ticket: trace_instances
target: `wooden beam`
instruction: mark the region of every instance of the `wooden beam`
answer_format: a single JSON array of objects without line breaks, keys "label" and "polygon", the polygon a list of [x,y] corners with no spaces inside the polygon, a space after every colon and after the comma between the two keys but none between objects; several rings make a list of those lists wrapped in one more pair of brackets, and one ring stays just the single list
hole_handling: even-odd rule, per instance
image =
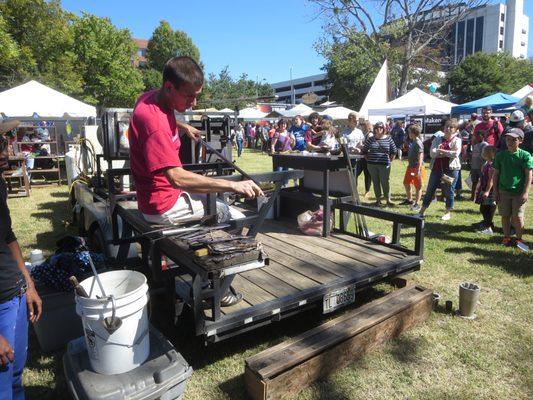
[{"label": "wooden beam", "polygon": [[297,394],[306,386],[338,369],[342,368],[389,339],[396,337],[404,331],[427,319],[432,309],[432,290],[409,285],[359,308],[348,312],[291,340],[279,344],[247,359],[245,363],[245,384],[249,395],[254,399],[262,400],[284,398]]}]

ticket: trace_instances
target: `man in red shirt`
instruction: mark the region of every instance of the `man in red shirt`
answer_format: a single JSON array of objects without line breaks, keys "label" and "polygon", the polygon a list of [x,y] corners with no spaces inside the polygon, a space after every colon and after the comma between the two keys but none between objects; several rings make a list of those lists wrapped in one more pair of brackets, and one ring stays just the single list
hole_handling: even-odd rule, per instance
[{"label": "man in red shirt", "polygon": [[[180,135],[185,134],[194,140],[198,140],[200,132],[193,127],[176,119],[174,111],[183,112],[196,105],[197,97],[201,92],[204,81],[203,71],[191,57],[174,57],[167,62],[163,71],[163,83],[161,88],[142,94],[137,101],[131,119],[128,139],[130,146],[130,164],[137,191],[138,208],[148,222],[162,224],[179,224],[187,221],[200,219],[204,214],[203,202],[190,197],[188,191],[195,193],[234,192],[252,198],[263,195],[261,189],[251,180],[235,182],[221,179],[213,179],[183,169],[179,155]],[[241,298],[228,300],[225,305],[232,305]],[[217,203],[217,214],[221,213]],[[221,203],[227,210],[228,206]]]},{"label": "man in red shirt", "polygon": [[478,132],[483,131],[488,132],[485,141],[490,145],[495,146],[498,142],[501,135],[503,131],[503,127],[500,122],[495,120],[491,119],[492,108],[489,106],[482,109],[482,121],[477,124],[474,129],[473,134],[477,136],[480,136]]},{"label": "man in red shirt", "polygon": [[131,118],[129,133],[131,170],[136,184],[139,210],[143,213],[146,219],[161,222],[178,223],[182,221],[171,218],[160,221],[160,217],[175,207],[181,197],[185,197],[185,204],[189,203],[187,196],[180,196],[187,191],[196,193],[233,192],[252,198],[263,195],[260,188],[250,180],[237,182],[210,178],[184,170],[179,156],[180,134],[187,134],[192,140],[198,140],[200,132],[193,127],[181,121],[176,121],[174,111],[183,112],[196,104],[197,97],[201,92],[204,80],[203,72],[195,61],[188,57],[175,57],[167,62],[163,72],[163,83],[162,88],[145,93],[138,99]]}]

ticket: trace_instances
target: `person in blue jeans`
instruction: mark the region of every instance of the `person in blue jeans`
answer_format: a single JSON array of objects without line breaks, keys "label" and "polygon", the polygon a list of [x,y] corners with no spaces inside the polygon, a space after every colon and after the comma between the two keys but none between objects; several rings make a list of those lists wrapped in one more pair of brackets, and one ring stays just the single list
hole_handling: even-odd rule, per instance
[{"label": "person in blue jeans", "polygon": [[[28,271],[25,267],[20,248],[11,226],[11,221],[7,204],[7,193],[5,181],[0,177],[0,400],[24,400],[24,390],[22,384],[22,375],[27,355],[28,321],[35,322],[40,318],[42,310],[42,304]],[[7,155],[0,147],[0,166],[3,166],[2,154]]]},{"label": "person in blue jeans", "polygon": [[444,135],[434,137],[430,150],[431,161],[430,165],[431,173],[429,178],[427,187],[420,211],[416,216],[423,218],[426,210],[430,205],[437,189],[441,184],[446,196],[446,209],[444,215],[440,218],[444,221],[450,220],[451,216],[451,211],[454,207],[455,187],[461,167],[460,155],[462,144],[461,138],[457,134],[457,129],[458,125],[456,119],[446,119],[443,124]]},{"label": "person in blue jeans", "polygon": [[237,128],[235,131],[235,135],[234,142],[235,146],[236,144],[238,157],[240,157],[242,153],[243,149],[244,141],[244,129],[241,123],[239,123]]}]

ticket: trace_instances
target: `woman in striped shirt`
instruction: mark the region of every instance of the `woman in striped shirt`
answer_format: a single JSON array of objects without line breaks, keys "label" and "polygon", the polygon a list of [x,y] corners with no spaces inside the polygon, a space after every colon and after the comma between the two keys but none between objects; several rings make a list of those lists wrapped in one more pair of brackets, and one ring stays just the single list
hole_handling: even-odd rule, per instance
[{"label": "woman in striped shirt", "polygon": [[375,205],[380,207],[382,200],[382,194],[388,206],[393,206],[390,197],[390,187],[389,183],[391,162],[394,158],[397,152],[396,145],[390,136],[386,135],[385,128],[383,122],[377,122],[374,126],[373,131],[374,135],[367,138],[363,148],[363,152],[366,156],[368,170],[372,179],[376,200]]}]

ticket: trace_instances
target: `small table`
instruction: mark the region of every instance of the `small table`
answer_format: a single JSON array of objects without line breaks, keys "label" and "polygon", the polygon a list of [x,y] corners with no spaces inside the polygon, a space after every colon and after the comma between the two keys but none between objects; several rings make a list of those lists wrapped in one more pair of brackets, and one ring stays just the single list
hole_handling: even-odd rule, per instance
[{"label": "small table", "polygon": [[[8,162],[10,165],[15,164],[18,168],[6,170],[2,172],[2,177],[6,180],[8,188],[9,197],[30,197],[30,182],[28,176],[26,167],[25,158],[23,155],[19,155],[15,156],[8,156]],[[10,181],[14,179],[19,179],[19,189],[16,193],[13,188]],[[12,175],[21,168],[23,173],[20,175]]]},{"label": "small table", "polygon": [[[334,156],[329,154],[315,153],[309,153],[306,155],[299,153],[276,153],[272,155],[273,163],[273,169],[275,170],[280,167],[322,172],[322,189],[315,191],[321,194],[321,198],[318,204],[323,206],[324,215],[322,236],[327,237],[330,232],[330,227],[329,222],[331,215],[331,208],[332,202],[330,198],[331,191],[330,188],[330,171],[346,170],[347,162],[343,156]],[[357,161],[364,157],[360,155],[350,155],[350,163],[354,169],[354,174],[357,175]],[[340,198],[340,201],[351,199],[351,196],[344,196],[340,193],[335,193],[336,197]],[[303,180],[299,179],[299,186],[300,192],[304,190]],[[282,196],[290,196],[289,192],[281,192]],[[346,193],[350,193],[349,188]]]}]

